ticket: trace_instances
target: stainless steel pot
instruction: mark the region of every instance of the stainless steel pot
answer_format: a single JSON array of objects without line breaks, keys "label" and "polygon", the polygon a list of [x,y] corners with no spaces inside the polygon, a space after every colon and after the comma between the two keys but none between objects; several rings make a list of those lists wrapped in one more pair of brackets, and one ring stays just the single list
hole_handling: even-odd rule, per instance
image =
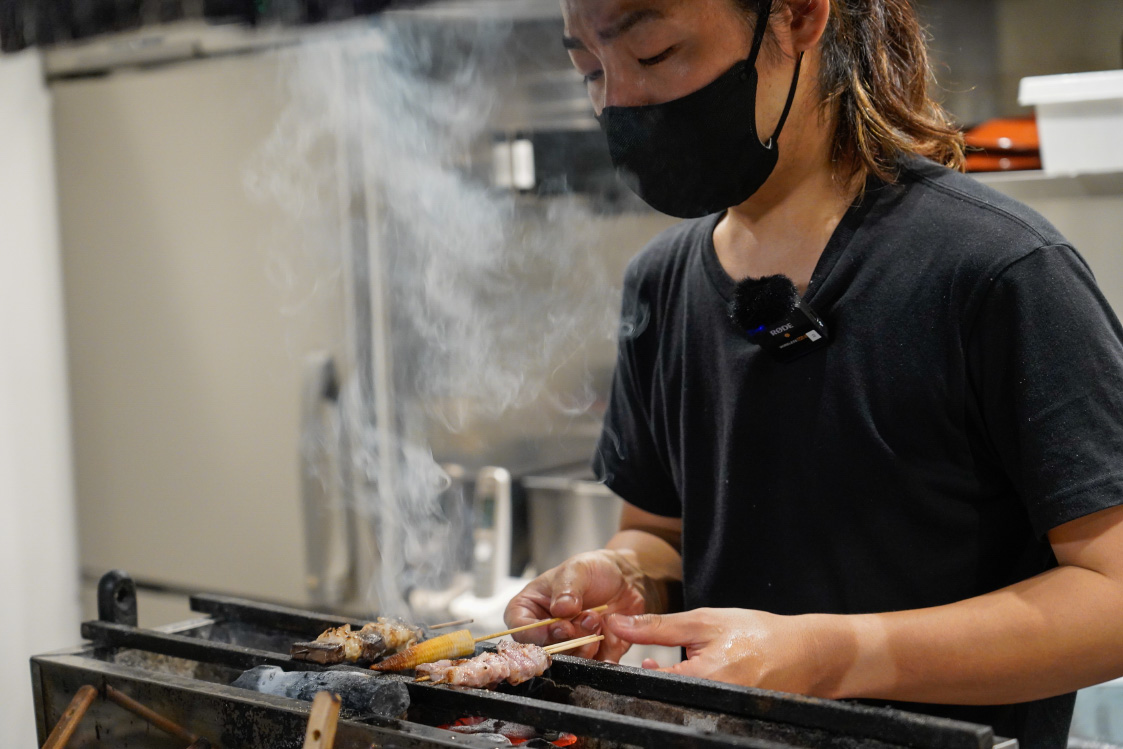
[{"label": "stainless steel pot", "polygon": [[601,483],[594,480],[588,468],[582,465],[545,473],[523,477],[522,484],[526,494],[530,536],[530,553],[531,563],[537,572],[544,572],[575,554],[603,547],[618,529],[623,501]]}]

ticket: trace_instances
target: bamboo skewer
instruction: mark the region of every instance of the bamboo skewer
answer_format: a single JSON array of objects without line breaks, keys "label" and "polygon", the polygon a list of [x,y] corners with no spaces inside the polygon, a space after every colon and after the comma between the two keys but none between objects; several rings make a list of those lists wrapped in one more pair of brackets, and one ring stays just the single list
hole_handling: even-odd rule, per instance
[{"label": "bamboo skewer", "polygon": [[[541,621],[500,632],[475,638],[476,643],[509,635],[548,625],[563,620],[562,616]],[[600,612],[604,611],[608,608],[607,604],[586,610],[589,612]]]},{"label": "bamboo skewer", "polygon": [[121,707],[133,713],[164,732],[177,737],[191,744],[197,741],[199,737],[184,728],[124,694],[112,686],[106,685],[105,689],[106,697]]},{"label": "bamboo skewer", "polygon": [[79,723],[98,694],[97,689],[89,684],[80,687],[43,745],[43,749],[60,749],[66,746],[77,728]]},{"label": "bamboo skewer", "polygon": [[598,635],[591,635],[545,647],[544,650],[548,653],[552,655],[603,640],[605,635],[602,634]]},{"label": "bamboo skewer", "polygon": [[430,630],[442,629],[473,623],[474,619],[469,618],[465,619],[431,625],[427,627]]},{"label": "bamboo skewer", "polygon": [[330,692],[322,691],[315,695],[309,717],[303,749],[333,749],[341,705],[341,697]]}]

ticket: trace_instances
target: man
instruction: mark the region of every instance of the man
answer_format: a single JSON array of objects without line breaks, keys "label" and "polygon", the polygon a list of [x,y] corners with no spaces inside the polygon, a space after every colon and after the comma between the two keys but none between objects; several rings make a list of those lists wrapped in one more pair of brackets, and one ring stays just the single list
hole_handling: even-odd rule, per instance
[{"label": "man", "polygon": [[[513,626],[551,616],[577,617],[538,636],[557,641],[601,630],[607,639],[582,654],[615,661],[634,643],[683,646],[688,659],[668,670],[688,675],[829,698],[857,698],[988,724],[1031,747],[1064,747],[1075,689],[1123,675],[1123,332],[1081,258],[1043,218],[950,169],[962,164],[962,140],[926,91],[928,73],[921,31],[906,0],[565,0],[566,44],[588,87],[615,161],[641,197],[664,212],[690,219],[657,238],[630,266],[625,282],[625,334],[595,467],[626,504],[619,532],[604,550],[581,555],[540,576],[509,604],[505,618]],[[829,327],[829,343],[787,363],[748,340],[728,314],[739,287],[776,274],[786,276]],[[606,616],[580,612],[607,602]]]}]

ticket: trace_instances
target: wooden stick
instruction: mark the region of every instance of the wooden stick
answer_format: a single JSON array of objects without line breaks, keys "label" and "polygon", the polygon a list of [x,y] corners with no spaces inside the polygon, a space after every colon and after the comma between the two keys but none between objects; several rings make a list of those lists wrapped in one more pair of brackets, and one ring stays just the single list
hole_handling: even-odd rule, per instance
[{"label": "wooden stick", "polygon": [[447,622],[428,626],[429,630],[441,629],[473,623],[475,619],[468,618],[455,621]]},{"label": "wooden stick", "polygon": [[426,682],[431,680],[431,677],[428,675],[424,675],[414,679],[414,683]]},{"label": "wooden stick", "polygon": [[89,685],[82,685],[70,702],[44,744],[42,749],[61,749],[66,746],[77,728],[79,723],[98,694],[97,689]]},{"label": "wooden stick", "polygon": [[549,646],[543,649],[548,653],[552,655],[599,641],[604,640],[604,635],[591,635],[585,637],[579,638]]},{"label": "wooden stick", "polygon": [[315,696],[310,713],[303,749],[333,749],[341,705],[341,700],[339,696],[327,691],[321,691]]},{"label": "wooden stick", "polygon": [[157,713],[111,686],[106,684],[105,689],[106,697],[118,705],[148,722],[160,730],[183,740],[190,744],[196,742],[199,737],[184,728],[178,724]]},{"label": "wooden stick", "polygon": [[[564,619],[560,617],[541,621],[501,632],[475,638],[475,642],[480,642],[486,640],[497,638],[516,633],[548,625]],[[591,609],[588,609],[589,612],[600,612],[608,609],[608,604]]]}]

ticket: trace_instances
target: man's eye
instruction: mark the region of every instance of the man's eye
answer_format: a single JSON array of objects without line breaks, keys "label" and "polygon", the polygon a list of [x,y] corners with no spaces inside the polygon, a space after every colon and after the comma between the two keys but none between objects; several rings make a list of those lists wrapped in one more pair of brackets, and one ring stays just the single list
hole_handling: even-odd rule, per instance
[{"label": "man's eye", "polygon": [[597,70],[583,76],[585,84],[588,84],[601,79],[603,76],[603,71]]},{"label": "man's eye", "polygon": [[676,46],[672,46],[655,56],[639,60],[639,63],[644,66],[653,66],[658,64],[665,60],[675,52],[677,48]]}]

